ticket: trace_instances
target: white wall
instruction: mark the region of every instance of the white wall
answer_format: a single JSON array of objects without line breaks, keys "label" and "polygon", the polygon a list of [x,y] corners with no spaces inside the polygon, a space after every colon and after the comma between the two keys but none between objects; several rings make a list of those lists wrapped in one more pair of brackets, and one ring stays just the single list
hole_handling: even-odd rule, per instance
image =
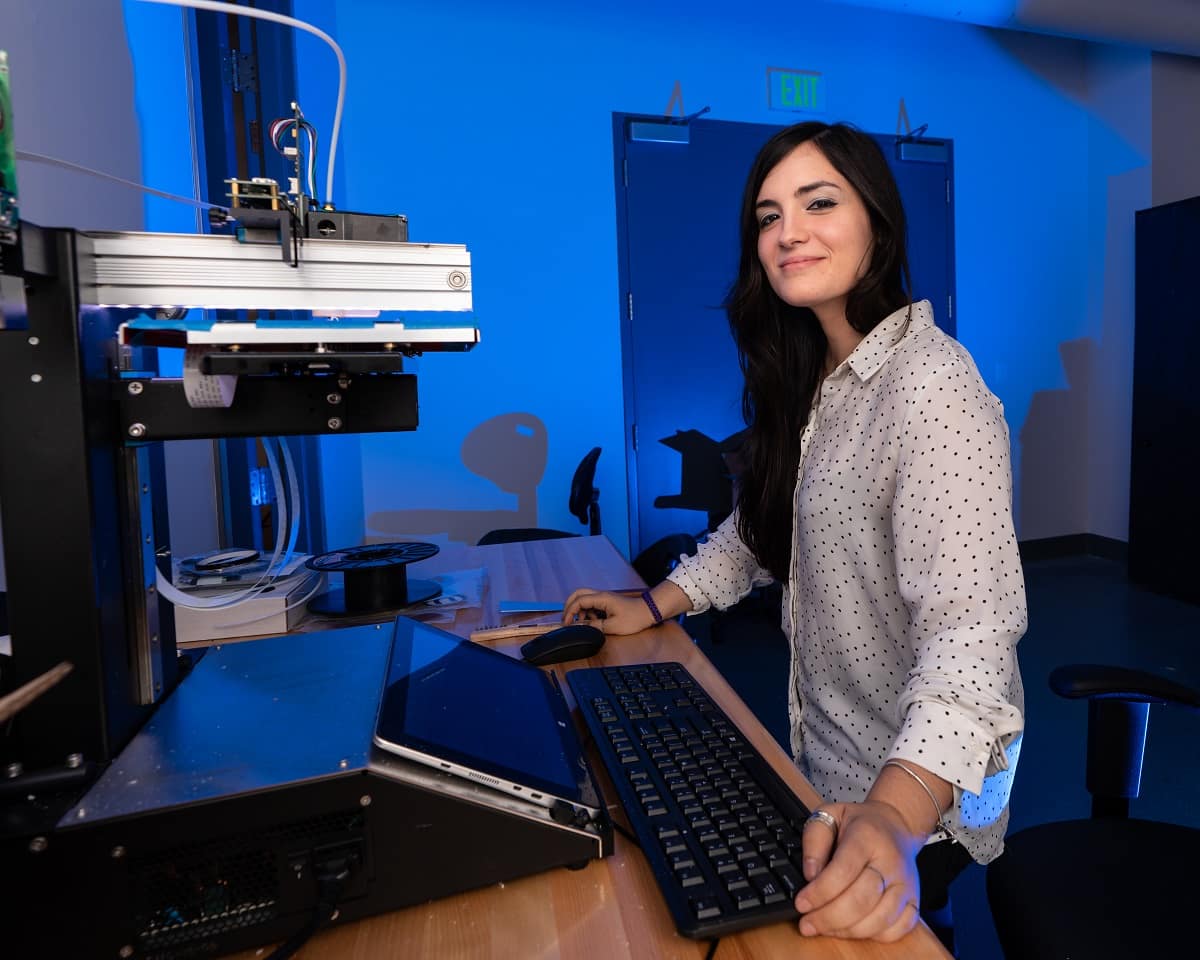
[{"label": "white wall", "polygon": [[[119,0],[0,0],[0,47],[8,52],[14,111],[13,126],[17,149],[66,160],[130,180],[141,181],[140,139],[134,107],[134,78]],[[138,191],[81,174],[19,160],[17,174],[23,218],[45,226],[69,226],[84,229],[142,229],[142,199]]]},{"label": "white wall", "polygon": [[[134,78],[118,0],[0,0],[0,49],[7,50],[13,103],[12,127],[17,150],[55,157],[134,181],[140,180],[140,142],[134,107]],[[17,171],[21,218],[45,226],[70,226],[86,229],[141,229],[143,224],[141,195],[136,191],[82,174],[19,160]],[[4,554],[0,549],[0,590],[5,589]]]},{"label": "white wall", "polygon": [[1200,58],[1157,53],[1153,57],[1153,96],[1152,133],[1155,158],[1153,177],[1153,205],[1159,205],[1200,195]]}]

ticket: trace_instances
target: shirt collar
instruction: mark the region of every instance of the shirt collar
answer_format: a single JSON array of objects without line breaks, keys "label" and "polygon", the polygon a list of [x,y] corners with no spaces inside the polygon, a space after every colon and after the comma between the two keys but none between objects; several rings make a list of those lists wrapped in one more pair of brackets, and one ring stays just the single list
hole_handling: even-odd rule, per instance
[{"label": "shirt collar", "polygon": [[839,368],[847,365],[862,382],[869,380],[895,351],[903,339],[933,324],[932,307],[927,299],[911,304],[911,321],[908,320],[910,310],[907,305],[890,314],[864,337]]}]

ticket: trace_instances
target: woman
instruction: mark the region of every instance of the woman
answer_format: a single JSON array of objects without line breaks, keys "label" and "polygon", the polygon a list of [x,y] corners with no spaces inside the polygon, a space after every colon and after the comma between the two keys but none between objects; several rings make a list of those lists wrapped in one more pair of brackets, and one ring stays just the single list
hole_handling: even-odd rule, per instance
[{"label": "woman", "polygon": [[1002,851],[1008,796],[1023,724],[1023,697],[1014,649],[1026,626],[1024,586],[1013,528],[1008,434],[999,401],[988,391],[966,350],[934,326],[929,302],[910,302],[904,216],[897,186],[875,141],[850,127],[811,122],[784,129],[762,148],[752,168],[741,206],[741,266],[726,305],[745,380],[742,408],[750,426],[736,511],[690,557],[642,599],[580,589],[568,599],[563,620],[602,618],[606,634],[630,634],[680,613],[727,607],[772,578],[784,583],[782,623],[792,646],[789,707],[795,761],[826,802],[804,827],[802,869],[808,883],[797,896],[801,933],[894,940],[909,932],[921,912],[948,945],[951,940],[948,885],[971,859],[986,863]]}]

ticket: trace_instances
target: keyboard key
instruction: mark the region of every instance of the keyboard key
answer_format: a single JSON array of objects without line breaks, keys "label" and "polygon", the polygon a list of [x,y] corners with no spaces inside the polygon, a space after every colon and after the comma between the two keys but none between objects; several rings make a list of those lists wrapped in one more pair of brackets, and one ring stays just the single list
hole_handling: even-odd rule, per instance
[{"label": "keyboard key", "polygon": [[695,867],[695,861],[691,854],[685,850],[683,851],[670,854],[668,859],[671,866],[678,874],[679,869]]},{"label": "keyboard key", "polygon": [[732,896],[736,907],[739,911],[746,910],[760,905],[762,902],[756,892],[750,889],[740,889],[732,892]]},{"label": "keyboard key", "polygon": [[711,858],[711,862],[718,875],[725,873],[736,872],[738,868],[737,860],[732,855],[726,854],[717,856]]},{"label": "keyboard key", "polygon": [[710,859],[717,857],[728,857],[731,853],[729,847],[719,840],[714,840],[707,843],[703,844],[705,853]]},{"label": "keyboard key", "polygon": [[681,837],[676,836],[662,841],[664,853],[669,857],[674,854],[684,852],[689,849]]},{"label": "keyboard key", "polygon": [[768,873],[767,865],[763,859],[756,855],[742,861],[741,867],[749,877],[753,877],[763,875]]},{"label": "keyboard key", "polygon": [[703,874],[697,869],[693,868],[685,868],[675,871],[675,878],[679,885],[685,888],[699,886],[705,883]]},{"label": "keyboard key", "polygon": [[788,899],[780,883],[770,874],[751,877],[751,885],[765,904],[770,904],[782,902]]},{"label": "keyboard key", "polygon": [[721,880],[725,885],[726,889],[732,894],[736,891],[750,889],[750,884],[746,876],[739,871],[734,871],[721,876]]},{"label": "keyboard key", "polygon": [[802,876],[798,870],[789,864],[784,864],[774,869],[775,876],[780,880],[784,891],[789,899],[793,899],[804,884]]}]

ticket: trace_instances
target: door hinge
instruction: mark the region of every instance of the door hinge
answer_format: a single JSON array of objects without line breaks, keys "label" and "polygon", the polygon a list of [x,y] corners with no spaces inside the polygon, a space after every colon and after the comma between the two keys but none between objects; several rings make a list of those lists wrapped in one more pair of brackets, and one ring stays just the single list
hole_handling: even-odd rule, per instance
[{"label": "door hinge", "polygon": [[947,204],[951,204],[951,186],[948,177],[945,182],[946,190],[946,200]]},{"label": "door hinge", "polygon": [[623,167],[623,182],[625,187],[627,188],[629,184],[628,157],[624,157],[622,161]]},{"label": "door hinge", "polygon": [[953,319],[953,298],[952,294],[948,294],[948,319]]},{"label": "door hinge", "polygon": [[627,316],[630,323],[633,322],[634,311],[633,304],[633,296],[631,290],[627,295]]},{"label": "door hinge", "polygon": [[631,436],[633,452],[636,453],[638,448],[638,434],[636,421],[631,426]]}]

